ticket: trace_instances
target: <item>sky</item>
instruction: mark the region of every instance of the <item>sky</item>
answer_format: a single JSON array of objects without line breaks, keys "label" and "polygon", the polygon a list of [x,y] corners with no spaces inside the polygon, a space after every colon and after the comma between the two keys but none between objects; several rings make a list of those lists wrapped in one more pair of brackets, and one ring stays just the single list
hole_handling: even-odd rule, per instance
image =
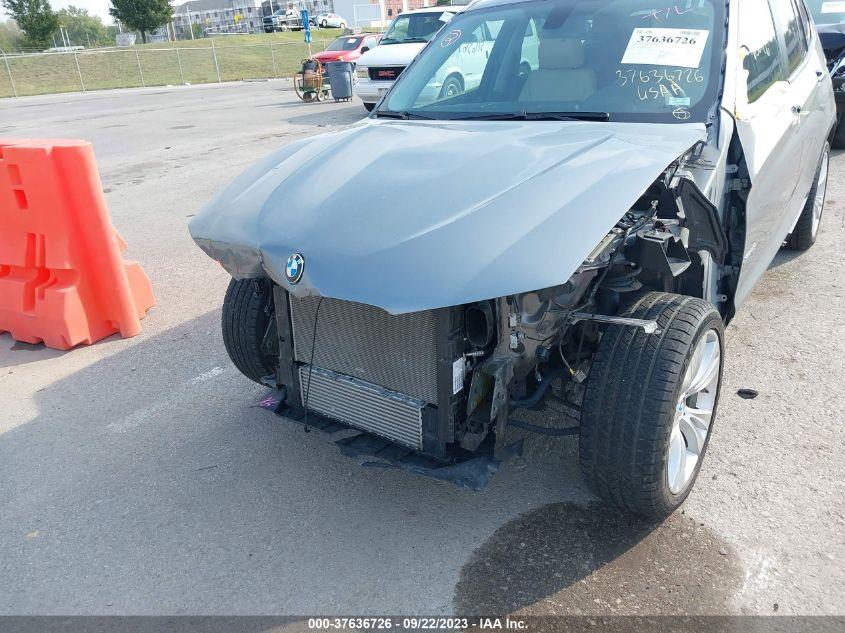
[{"label": "sky", "polygon": [[[90,14],[99,16],[105,24],[113,24],[113,19],[108,15],[109,0],[50,0],[50,4],[54,10],[59,10],[69,5],[73,5],[82,8],[87,9]],[[0,6],[0,15],[3,20],[8,17]]]}]

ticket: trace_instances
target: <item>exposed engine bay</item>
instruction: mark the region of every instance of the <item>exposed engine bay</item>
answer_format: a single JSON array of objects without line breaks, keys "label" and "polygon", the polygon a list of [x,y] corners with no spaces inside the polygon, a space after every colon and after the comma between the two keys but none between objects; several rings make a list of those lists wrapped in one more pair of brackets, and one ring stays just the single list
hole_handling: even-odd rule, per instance
[{"label": "exposed engine bay", "polygon": [[541,407],[554,381],[560,380],[578,385],[586,379],[599,337],[608,324],[620,324],[653,333],[659,331],[657,322],[617,317],[623,306],[649,290],[676,292],[702,297],[715,293],[710,284],[731,284],[731,277],[719,274],[728,252],[728,242],[716,210],[691,179],[679,174],[680,159],[664,172],[596,247],[566,283],[548,288],[459,306],[395,315],[365,304],[314,296],[299,298],[275,286],[276,321],[269,336],[278,335],[279,369],[274,381],[288,388],[288,404],[293,411],[322,415],[382,436],[420,452],[446,461],[462,451],[478,451],[482,446],[501,448],[513,409]]}]

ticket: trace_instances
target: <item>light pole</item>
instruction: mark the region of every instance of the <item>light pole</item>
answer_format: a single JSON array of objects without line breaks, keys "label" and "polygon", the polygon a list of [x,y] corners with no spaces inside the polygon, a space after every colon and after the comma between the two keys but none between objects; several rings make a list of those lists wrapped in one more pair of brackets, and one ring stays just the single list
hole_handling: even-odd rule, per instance
[{"label": "light pole", "polygon": [[189,6],[186,3],[186,7],[188,23],[189,30],[191,35],[191,39],[194,40],[193,24],[192,22],[190,10]]}]

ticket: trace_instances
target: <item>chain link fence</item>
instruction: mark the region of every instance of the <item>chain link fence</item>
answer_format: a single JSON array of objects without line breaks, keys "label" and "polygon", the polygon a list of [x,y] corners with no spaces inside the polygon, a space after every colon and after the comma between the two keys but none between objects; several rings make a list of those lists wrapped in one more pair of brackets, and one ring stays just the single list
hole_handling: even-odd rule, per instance
[{"label": "chain link fence", "polygon": [[[302,60],[308,56],[308,46],[300,42],[284,42],[222,46],[211,40],[209,45],[185,47],[108,49],[28,54],[7,54],[0,52],[0,97],[15,97],[40,94],[120,88],[207,83],[253,79],[291,77],[299,68]],[[322,50],[330,41],[312,43],[312,50]]]}]

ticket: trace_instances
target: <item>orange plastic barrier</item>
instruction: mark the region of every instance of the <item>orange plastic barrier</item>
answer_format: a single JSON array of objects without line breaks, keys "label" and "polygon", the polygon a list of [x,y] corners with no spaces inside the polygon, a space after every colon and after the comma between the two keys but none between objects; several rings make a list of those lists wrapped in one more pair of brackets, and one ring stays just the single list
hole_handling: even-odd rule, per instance
[{"label": "orange plastic barrier", "polygon": [[121,261],[126,246],[111,224],[104,198],[92,146],[85,141],[67,140],[0,139],[0,332],[8,331],[15,340],[31,343],[43,342],[49,347],[65,350],[82,343],[90,344],[119,331],[124,338],[136,335],[141,331],[140,320],[155,303],[150,282],[138,263]]}]

